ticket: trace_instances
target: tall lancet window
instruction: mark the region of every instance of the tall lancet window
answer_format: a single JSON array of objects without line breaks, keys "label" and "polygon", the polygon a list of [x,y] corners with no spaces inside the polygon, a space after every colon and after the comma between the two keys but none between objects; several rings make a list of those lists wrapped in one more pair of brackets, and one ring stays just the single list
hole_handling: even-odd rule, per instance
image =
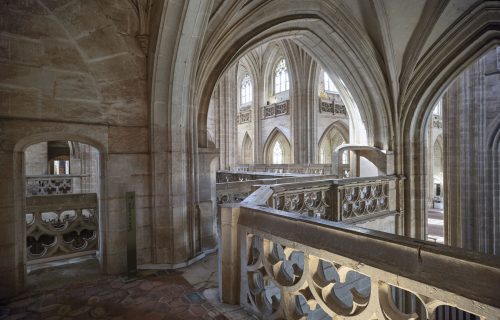
[{"label": "tall lancet window", "polygon": [[276,141],[273,148],[273,164],[283,164],[284,160],[284,149],[280,141]]},{"label": "tall lancet window", "polygon": [[250,77],[247,73],[243,78],[241,82],[241,97],[240,101],[241,105],[249,103],[252,101],[252,82]]},{"label": "tall lancet window", "polygon": [[275,94],[289,90],[289,77],[287,67],[284,59],[280,60],[276,67],[275,72],[275,90]]},{"label": "tall lancet window", "polygon": [[325,91],[328,92],[333,92],[338,93],[338,90],[333,82],[326,72],[324,72],[324,83]]}]

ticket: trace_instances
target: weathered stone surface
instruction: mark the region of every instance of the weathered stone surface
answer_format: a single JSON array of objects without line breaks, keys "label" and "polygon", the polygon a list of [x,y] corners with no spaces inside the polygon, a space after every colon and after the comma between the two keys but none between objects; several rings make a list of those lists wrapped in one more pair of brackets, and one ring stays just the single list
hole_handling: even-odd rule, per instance
[{"label": "weathered stone surface", "polygon": [[100,89],[102,96],[103,100],[107,102],[122,101],[130,101],[134,100],[139,102],[142,101],[146,101],[146,82],[141,80],[135,79],[128,79],[124,80],[120,80],[109,82],[103,82],[99,83]]},{"label": "weathered stone surface", "polygon": [[127,48],[122,40],[121,36],[118,36],[116,28],[111,24],[89,32],[88,34],[78,38],[76,42],[89,60],[115,55],[119,53],[126,52]]},{"label": "weathered stone surface", "polygon": [[70,98],[68,99],[89,100],[97,100],[98,96],[94,81],[91,76],[86,74],[66,73],[60,73],[56,75],[54,86],[54,98],[59,99]]},{"label": "weathered stone surface", "polygon": [[74,1],[75,0],[39,0],[42,4],[46,6],[49,10],[53,10],[58,8],[61,7],[65,6]]},{"label": "weathered stone surface", "polygon": [[41,37],[46,36],[61,38],[65,38],[66,34],[62,28],[52,19],[48,16],[33,15],[28,13],[19,12],[15,12],[11,10],[2,10],[2,14],[0,16],[0,30],[3,30],[12,34],[17,34],[37,39]]},{"label": "weathered stone surface", "polygon": [[0,116],[15,117],[37,117],[40,115],[41,99],[39,90],[33,89],[27,89],[23,90],[0,86]]},{"label": "weathered stone surface", "polygon": [[77,38],[88,33],[89,32],[94,30],[111,24],[112,23],[101,14],[101,11],[95,0],[76,0],[78,1],[73,1],[67,5],[58,8],[53,11],[55,15],[62,23],[72,37]]},{"label": "weathered stone surface", "polygon": [[111,153],[143,153],[148,152],[149,148],[148,142],[149,140],[149,134],[147,128],[134,127],[119,127],[111,126],[109,129],[109,148]]},{"label": "weathered stone surface", "polygon": [[135,72],[138,68],[134,60],[131,55],[125,53],[115,56],[109,57],[103,60],[94,61],[89,63],[89,67],[93,74],[94,74],[97,81],[105,81],[122,80],[136,78],[137,76]]},{"label": "weathered stone surface", "polygon": [[1,34],[0,37],[0,58],[24,64],[35,65],[40,65],[40,58],[42,54],[43,49],[39,41],[34,40],[32,41],[25,38],[15,37],[7,35]]},{"label": "weathered stone surface", "polygon": [[87,67],[83,60],[81,55],[78,50],[73,43],[69,41],[59,40],[51,38],[41,38],[42,43],[44,52],[43,59],[43,64],[49,67],[63,70],[76,71],[86,71]]}]

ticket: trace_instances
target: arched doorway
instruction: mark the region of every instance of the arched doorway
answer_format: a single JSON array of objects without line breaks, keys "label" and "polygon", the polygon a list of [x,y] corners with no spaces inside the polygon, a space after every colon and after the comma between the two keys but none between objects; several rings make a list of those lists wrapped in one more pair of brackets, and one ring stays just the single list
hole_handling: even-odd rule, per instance
[{"label": "arched doorway", "polygon": [[24,175],[24,204],[23,208],[25,219],[25,252],[28,275],[34,270],[50,266],[88,259],[100,259],[100,189],[100,155],[98,149],[88,144],[76,141],[58,140],[51,140],[32,144],[26,147],[23,153]]}]

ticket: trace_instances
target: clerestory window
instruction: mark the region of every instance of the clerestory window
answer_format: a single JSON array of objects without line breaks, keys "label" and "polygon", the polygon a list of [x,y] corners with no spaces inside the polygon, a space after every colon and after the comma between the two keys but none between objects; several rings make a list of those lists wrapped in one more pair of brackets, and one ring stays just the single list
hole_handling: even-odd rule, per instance
[{"label": "clerestory window", "polygon": [[338,90],[331,79],[326,72],[323,72],[324,78],[324,83],[325,91],[327,92],[331,92],[338,93]]},{"label": "clerestory window", "polygon": [[247,73],[243,78],[241,82],[241,97],[240,101],[241,105],[249,103],[252,101],[252,82],[250,77]]},{"label": "clerestory window", "polygon": [[277,65],[275,71],[275,76],[274,80],[275,88],[274,92],[275,94],[283,92],[289,90],[289,77],[287,68],[286,63],[284,59],[281,59]]}]

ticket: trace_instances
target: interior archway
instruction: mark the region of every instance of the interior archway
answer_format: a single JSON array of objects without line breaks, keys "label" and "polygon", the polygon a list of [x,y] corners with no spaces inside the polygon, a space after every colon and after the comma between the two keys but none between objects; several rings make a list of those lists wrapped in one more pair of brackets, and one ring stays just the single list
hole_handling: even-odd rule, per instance
[{"label": "interior archway", "polygon": [[346,137],[346,128],[337,121],[331,124],[325,131],[319,142],[319,153],[318,157],[319,159],[319,163],[324,164],[332,163],[332,156],[334,151],[339,147],[349,141],[349,137],[348,132]]},{"label": "interior archway", "polygon": [[[341,26],[335,26],[335,22],[322,15],[314,17],[318,19],[305,19],[302,11],[300,17],[292,15],[293,9],[286,5],[280,13],[281,19],[272,21],[266,21],[265,25],[259,26],[263,21],[256,16],[257,22],[253,19],[251,28],[243,21],[239,21],[239,26],[216,47],[210,46],[210,54],[202,53],[202,60],[207,59],[202,68],[198,81],[203,89],[195,99],[199,105],[198,122],[198,136],[199,146],[206,145],[205,130],[206,107],[216,81],[226,68],[250,50],[267,41],[286,38],[292,38],[312,56],[325,66],[331,75],[334,70],[344,81],[361,111],[361,117],[367,126],[368,143],[386,149],[390,142],[387,138],[391,127],[387,120],[387,110],[383,107],[389,104],[379,102],[386,99],[385,93],[375,90],[380,86],[374,85],[365,87],[367,81],[377,81],[375,77],[363,77],[352,74],[358,69],[353,64],[356,59],[356,53],[351,49],[348,54],[342,51],[346,43],[339,43],[339,38],[329,38],[328,34],[311,33],[308,29],[314,26],[316,30],[334,30],[342,33]],[[288,23],[293,21],[296,26],[298,22],[305,27],[296,30]],[[369,103],[372,99],[378,100],[378,103]],[[334,9],[326,6],[325,11]],[[381,110],[373,111],[373,106]],[[380,71],[375,71],[370,75],[374,75]],[[368,70],[374,66],[367,65]],[[282,22],[285,16],[287,22]],[[354,68],[348,68],[350,64]],[[280,6],[281,2],[275,5]]]},{"label": "interior archway", "polygon": [[292,163],[291,156],[292,152],[290,143],[284,134],[277,128],[275,128],[268,138],[265,144],[264,149],[264,153],[267,164],[288,164]]},{"label": "interior archway", "polygon": [[245,133],[245,137],[244,137],[242,146],[241,151],[241,159],[240,163],[245,164],[253,164],[253,145],[252,140],[248,134],[249,133]]},{"label": "interior archway", "polygon": [[[488,75],[486,58],[490,55],[496,55],[496,51],[491,44],[472,53],[466,49],[470,56],[460,56],[464,65],[457,66],[458,70],[451,71],[447,76],[441,75],[436,79],[443,82],[443,86],[428,88],[420,101],[430,103],[424,114],[424,122],[417,124],[417,118],[423,114],[417,112],[412,124],[414,136],[409,146],[413,146],[413,152],[419,156],[408,161],[414,166],[407,171],[411,173],[409,181],[415,193],[410,196],[416,201],[411,202],[409,219],[414,214],[414,221],[408,220],[406,224],[414,226],[412,232],[423,237],[428,234],[430,226],[422,213],[435,204],[436,185],[434,179],[433,169],[439,169],[434,167],[434,154],[439,152],[441,145],[444,162],[442,184],[439,188],[440,193],[445,191],[443,204],[444,208],[444,240],[446,244],[462,247],[466,242],[469,249],[480,251],[494,250],[495,242],[493,228],[498,228],[492,220],[495,213],[488,208],[487,200],[480,204],[460,195],[458,189],[465,190],[476,184],[473,193],[486,187],[488,182],[479,175],[471,174],[476,179],[465,184],[466,178],[459,177],[472,168],[482,168],[486,159],[480,160],[484,143],[481,137],[490,130],[487,124],[484,134],[473,130],[477,116],[486,112],[488,104],[477,100],[473,94],[469,95],[470,99],[459,98],[461,93],[486,83]],[[442,98],[443,117],[442,124],[443,132],[442,145],[437,135],[431,138],[428,127],[437,126],[440,120],[438,115],[433,110]],[[468,105],[468,110],[475,110],[465,117],[462,109],[464,105]],[[477,151],[461,149],[470,144],[477,145]],[[419,178],[412,175],[417,172],[425,173]],[[457,136],[464,140],[460,143],[456,142]],[[466,212],[477,212],[473,217]],[[469,85],[464,85],[464,81],[468,81]],[[419,214],[418,208],[423,209]],[[451,62],[454,66],[456,61]],[[472,208],[464,211],[468,207]]]}]

